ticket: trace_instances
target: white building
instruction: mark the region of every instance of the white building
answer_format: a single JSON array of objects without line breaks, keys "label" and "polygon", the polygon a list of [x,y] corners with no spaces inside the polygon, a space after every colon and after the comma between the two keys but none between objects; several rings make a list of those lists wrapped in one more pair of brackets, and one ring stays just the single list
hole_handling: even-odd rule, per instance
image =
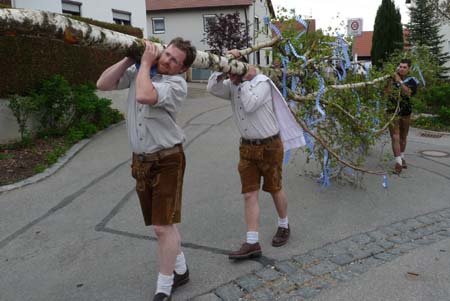
[{"label": "white building", "polygon": [[125,1],[119,0],[81,0],[77,1],[61,0],[11,0],[11,6],[14,8],[25,8],[42,10],[59,13],[71,14],[106,22],[133,26],[142,29],[146,38],[147,35],[147,25],[145,9],[145,0],[129,0]]},{"label": "white building", "polygon": [[[231,0],[227,1],[217,0],[146,0],[147,12],[147,23],[148,35],[161,39],[164,43],[168,43],[172,38],[179,36],[191,41],[194,46],[199,50],[205,51],[209,50],[209,46],[202,41],[205,37],[205,30],[208,20],[218,15],[238,12],[242,21],[248,28],[252,44],[271,39],[271,30],[265,30],[263,22],[264,16],[274,17],[274,11],[270,0]],[[250,55],[249,62],[253,64],[258,64],[262,66],[266,66],[272,64],[272,48],[267,48]],[[209,77],[210,71],[203,69],[192,69],[192,80],[203,80]]]}]

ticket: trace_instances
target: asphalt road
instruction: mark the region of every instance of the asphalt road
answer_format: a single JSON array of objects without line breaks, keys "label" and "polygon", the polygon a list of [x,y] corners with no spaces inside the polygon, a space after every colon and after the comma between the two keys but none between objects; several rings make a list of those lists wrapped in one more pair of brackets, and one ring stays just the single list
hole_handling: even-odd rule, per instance
[{"label": "asphalt road", "polygon": [[[441,239],[415,247],[395,257],[367,267],[364,273],[355,274],[347,281],[340,282],[330,281],[330,285],[315,286],[313,295],[292,295],[300,286],[295,282],[292,288],[277,288],[274,281],[254,273],[271,266],[280,274],[284,271],[276,264],[293,261],[295,256],[322,249],[346,238],[354,238],[382,227],[437,212],[446,217],[450,206],[450,158],[427,156],[450,152],[450,135],[437,138],[421,137],[422,131],[412,129],[406,154],[409,167],[399,176],[390,176],[388,189],[383,188],[381,176],[365,176],[360,187],[336,183],[322,190],[315,177],[305,175],[318,169],[314,163],[306,164],[303,151],[294,152],[284,172],[284,184],[288,197],[292,239],[282,248],[272,248],[269,243],[276,229],[276,213],[269,195],[261,192],[261,220],[260,239],[264,255],[261,259],[237,263],[228,261],[226,253],[240,244],[245,237],[243,206],[237,169],[239,136],[232,119],[230,106],[226,101],[207,95],[202,84],[190,84],[189,98],[178,119],[189,139],[185,145],[187,160],[183,198],[182,222],[179,227],[183,240],[183,248],[191,273],[191,281],[175,293],[174,300],[198,299],[203,300],[235,299],[229,285],[240,288],[243,298],[252,299],[250,292],[263,288],[275,292],[274,299],[300,300],[307,297],[322,300],[450,300],[449,262],[450,242],[448,236],[440,235]],[[37,183],[0,194],[0,300],[149,300],[154,293],[157,274],[156,243],[152,229],[144,225],[130,173],[130,154],[125,125],[119,125],[96,137],[55,174]],[[248,288],[237,280],[250,274],[260,287]],[[110,93],[119,107],[123,93]],[[378,156],[381,145],[377,145],[369,162]],[[408,278],[410,270],[419,275]]]}]

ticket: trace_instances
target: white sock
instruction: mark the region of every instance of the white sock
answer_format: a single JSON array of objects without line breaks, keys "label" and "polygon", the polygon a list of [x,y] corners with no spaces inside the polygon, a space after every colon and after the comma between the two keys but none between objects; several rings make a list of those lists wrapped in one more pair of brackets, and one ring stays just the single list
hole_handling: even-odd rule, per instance
[{"label": "white sock", "polygon": [[160,293],[161,292],[169,296],[171,295],[172,288],[174,275],[164,275],[160,273],[158,275],[157,283],[157,287],[156,294]]},{"label": "white sock", "polygon": [[400,156],[396,157],[395,158],[396,163],[402,164],[402,157]]},{"label": "white sock", "polygon": [[247,237],[246,242],[250,244],[254,244],[258,242],[259,240],[259,233],[257,232],[249,231],[251,232],[247,232]]},{"label": "white sock", "polygon": [[405,157],[404,156],[404,152],[401,153],[401,158],[404,159]]},{"label": "white sock", "polygon": [[187,269],[186,263],[185,259],[184,254],[182,251],[181,253],[177,255],[176,259],[175,268],[175,272],[179,275],[181,275],[185,273]]},{"label": "white sock", "polygon": [[287,216],[284,218],[279,218],[278,216],[278,226],[283,228],[288,229],[288,218]]}]

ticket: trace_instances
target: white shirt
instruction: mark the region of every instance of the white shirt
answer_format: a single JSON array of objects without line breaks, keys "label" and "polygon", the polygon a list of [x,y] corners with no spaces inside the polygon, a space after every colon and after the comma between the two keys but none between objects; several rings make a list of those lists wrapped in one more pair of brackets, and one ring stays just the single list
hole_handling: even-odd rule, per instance
[{"label": "white shirt", "polygon": [[242,137],[248,139],[261,139],[269,137],[279,133],[279,126],[274,112],[270,82],[265,81],[261,81],[255,84],[248,81],[243,82],[238,85],[233,84],[229,79],[223,80],[222,73],[214,72],[209,79],[207,89],[211,94],[224,99],[231,100],[232,109],[235,122]]},{"label": "white shirt", "polygon": [[127,122],[128,134],[131,147],[134,153],[152,153],[164,149],[172,147],[176,144],[182,143],[186,140],[183,131],[175,122],[176,115],[187,95],[187,85],[184,79],[180,76],[157,75],[152,78],[152,82],[158,93],[158,101],[155,105],[141,104],[136,101],[136,79],[138,71],[134,65],[127,69],[121,78],[116,89],[124,89],[129,88],[128,99],[128,115]]}]

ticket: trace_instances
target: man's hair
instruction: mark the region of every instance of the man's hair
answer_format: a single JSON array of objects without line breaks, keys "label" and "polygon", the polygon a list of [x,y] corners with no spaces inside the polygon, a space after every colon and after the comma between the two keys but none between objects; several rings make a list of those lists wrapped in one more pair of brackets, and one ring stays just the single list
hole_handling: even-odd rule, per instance
[{"label": "man's hair", "polygon": [[180,36],[171,40],[168,46],[173,45],[184,52],[186,55],[185,61],[184,59],[183,64],[186,67],[190,67],[194,61],[196,57],[196,49],[195,47],[191,45],[191,42],[187,40],[183,40]]},{"label": "man's hair", "polygon": [[409,65],[407,66],[410,67],[411,67],[411,63],[412,63],[410,59],[405,59],[407,58],[403,59],[399,62],[402,63]]}]

